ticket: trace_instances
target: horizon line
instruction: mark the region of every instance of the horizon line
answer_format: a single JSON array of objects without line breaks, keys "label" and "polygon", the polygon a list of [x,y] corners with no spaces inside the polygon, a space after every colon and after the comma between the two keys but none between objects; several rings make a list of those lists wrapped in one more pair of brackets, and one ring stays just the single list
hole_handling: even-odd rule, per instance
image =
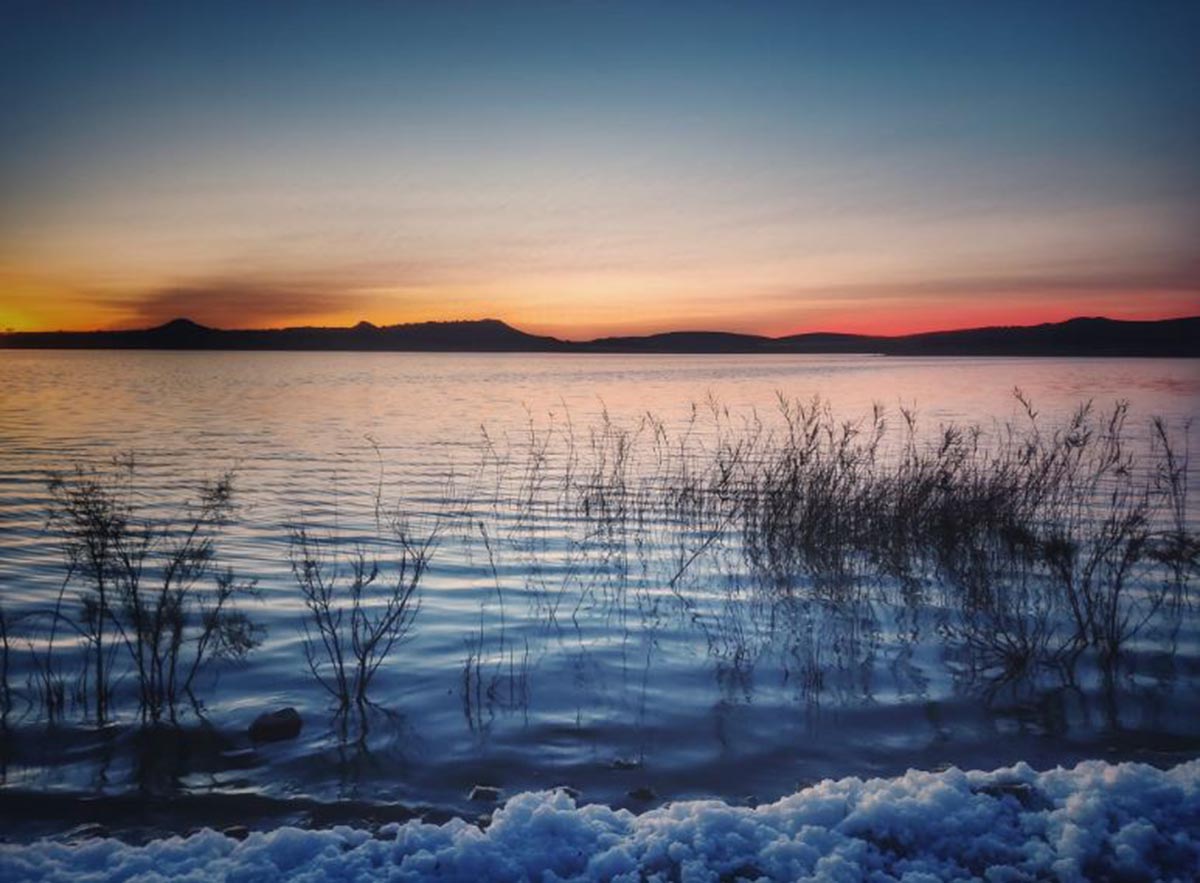
[{"label": "horizon line", "polygon": [[504,319],[492,316],[477,318],[435,319],[379,325],[364,318],[351,325],[324,325],[316,324],[286,325],[246,328],[229,328],[201,323],[186,316],[178,316],[155,325],[131,328],[115,328],[24,330],[8,329],[0,330],[1,337],[23,337],[45,335],[135,334],[152,332],[175,326],[187,325],[200,330],[221,333],[276,333],[301,330],[344,331],[365,330],[383,330],[438,325],[472,325],[499,324],[525,335],[570,344],[586,344],[609,340],[638,340],[673,335],[713,335],[766,340],[780,340],[798,337],[823,335],[883,340],[896,340],[917,336],[999,329],[1028,329],[1086,321],[1100,321],[1124,324],[1143,324],[1200,319],[1200,313],[1143,319],[1114,318],[1102,315],[1079,315],[1056,321],[1046,321],[1029,324],[1007,324],[999,323],[950,327],[936,327],[921,331],[888,334],[842,331],[822,329],[774,335],[706,328],[682,328],[636,334],[610,334],[587,338],[571,338],[528,332]]}]

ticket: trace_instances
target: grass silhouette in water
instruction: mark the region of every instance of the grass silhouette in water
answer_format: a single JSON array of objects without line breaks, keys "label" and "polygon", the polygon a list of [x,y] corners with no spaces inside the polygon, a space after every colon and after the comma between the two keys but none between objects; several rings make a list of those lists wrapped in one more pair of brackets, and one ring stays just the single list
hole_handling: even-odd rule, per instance
[{"label": "grass silhouette in water", "polygon": [[[523,532],[528,512],[554,513],[571,532],[568,578],[582,584],[581,573],[607,574],[619,595],[639,564],[641,581],[668,586],[692,621],[703,626],[724,614],[700,608],[714,573],[691,579],[719,556],[734,556],[725,562],[773,603],[801,599],[845,610],[891,594],[934,593],[953,617],[946,624],[947,639],[963,643],[981,666],[1010,679],[1043,665],[1069,664],[1088,648],[1109,662],[1165,608],[1187,604],[1200,562],[1197,540],[1189,525],[1187,426],[1173,430],[1156,418],[1140,437],[1129,427],[1129,405],[1120,401],[1104,414],[1085,402],[1060,424],[1049,426],[1018,389],[1021,420],[992,427],[946,425],[927,433],[913,410],[900,409],[898,421],[879,406],[861,420],[838,420],[826,401],[781,399],[775,418],[734,414],[714,400],[693,408],[690,420],[674,428],[649,415],[623,426],[605,416],[581,433],[569,420],[531,431],[511,450],[499,451],[495,439],[485,437],[485,480],[493,512],[516,511],[508,537],[498,531],[487,554],[499,554],[500,540],[526,559],[531,576],[540,572],[539,551]],[[540,590],[551,617],[557,616],[567,595],[565,582],[558,590]],[[587,602],[591,588],[580,588],[572,616]]]},{"label": "grass silhouette in water", "polygon": [[370,684],[378,670],[409,633],[419,609],[418,588],[432,553],[433,535],[417,542],[403,527],[395,525],[387,560],[369,556],[361,547],[346,560],[339,555],[334,542],[317,539],[302,527],[291,531],[291,567],[308,612],[303,621],[305,659],[311,675],[338,703],[339,715],[345,715],[353,705],[365,715]]},{"label": "grass silhouette in water", "polygon": [[[49,709],[62,705],[53,639],[60,624],[73,631],[83,646],[84,667],[77,681],[76,694],[91,710],[94,721],[102,727],[111,718],[112,680],[118,659],[124,658],[136,679],[139,713],[145,722],[174,719],[182,698],[196,699],[192,691],[197,674],[214,659],[242,659],[260,642],[261,632],[237,606],[238,599],[253,594],[253,582],[239,582],[231,570],[218,566],[216,542],[232,505],[232,483],[230,474],[201,487],[196,501],[183,506],[173,518],[161,522],[142,516],[133,500],[134,459],[118,461],[119,472],[107,474],[82,469],[50,479],[50,527],[59,537],[68,572],[50,619],[51,635],[38,665]],[[74,616],[65,606],[65,590],[73,584],[79,588]]]},{"label": "grass silhouette in water", "polygon": [[[509,669],[511,702],[518,707],[535,649],[522,629],[526,619],[575,623],[589,608],[624,618],[633,607],[657,628],[676,615],[700,632],[722,677],[736,687],[772,636],[794,630],[787,668],[799,671],[810,694],[823,685],[822,638],[837,622],[868,623],[872,605],[935,603],[940,637],[953,656],[1003,682],[1074,663],[1085,652],[1111,665],[1133,638],[1165,623],[1165,615],[1189,609],[1200,556],[1188,495],[1187,433],[1160,420],[1135,433],[1125,403],[1102,414],[1085,403],[1061,424],[1049,425],[1019,393],[1024,415],[1011,425],[923,428],[913,411],[876,409],[858,420],[837,420],[827,402],[780,399],[777,415],[739,414],[710,399],[677,425],[647,415],[625,425],[604,415],[591,426],[534,421],[516,442],[484,436],[474,491],[422,503],[442,510],[436,529],[413,532],[402,519],[382,531],[382,478],[375,505],[379,544],[350,550],[335,536],[295,527],[290,534],[290,564],[304,606],[302,646],[309,674],[335,699],[339,715],[368,706],[373,680],[416,626],[421,586],[437,544],[467,559],[484,554],[495,587],[482,601],[479,624],[463,623],[469,649],[464,679],[476,717],[491,673]],[[246,658],[262,635],[237,605],[254,590],[218,563],[217,546],[233,502],[228,476],[201,488],[193,503],[155,521],[135,507],[131,459],[105,472],[79,469],[52,479],[49,525],[62,546],[65,577],[51,609],[0,619],[3,656],[29,671],[32,694],[50,720],[66,712],[68,659],[78,667],[70,692],[87,717],[103,725],[112,719],[112,682],[131,673],[142,721],[172,720],[200,670],[221,658]],[[874,637],[855,624],[840,645],[869,647]],[[508,591],[514,573],[525,591]],[[20,694],[4,684],[7,705]]]}]

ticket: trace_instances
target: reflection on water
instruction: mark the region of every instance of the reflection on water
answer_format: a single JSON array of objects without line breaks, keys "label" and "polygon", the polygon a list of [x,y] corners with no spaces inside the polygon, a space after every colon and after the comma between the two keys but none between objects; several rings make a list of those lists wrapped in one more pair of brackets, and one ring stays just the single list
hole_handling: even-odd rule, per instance
[{"label": "reflection on water", "polygon": [[[830,500],[861,492],[854,524],[830,523],[828,537],[813,533],[824,512],[748,514],[738,490],[751,476],[760,499],[793,499],[777,461],[768,470],[739,440],[783,432],[775,397],[828,399],[833,426],[883,405],[888,427],[879,462],[896,464],[902,408],[917,407],[924,445],[950,421],[980,423],[989,439],[1023,414],[1011,388],[1021,386],[1049,424],[1060,425],[1081,400],[1130,400],[1129,449],[1145,450],[1152,413],[1178,428],[1200,410],[1200,378],[1192,363],[1169,361],[761,357],[483,356],[359,354],[5,353],[0,366],[0,578],[9,626],[13,695],[0,753],[7,788],[115,793],[260,793],[487,809],[466,799],[476,783],[513,791],[570,784],[589,798],[641,808],[655,800],[707,795],[765,800],[825,775],[895,773],[908,767],[995,766],[1021,759],[1039,767],[1087,756],[1157,759],[1194,755],[1200,747],[1200,636],[1193,600],[1138,581],[1113,603],[1119,653],[1076,642],[1070,610],[1048,600],[1044,573],[1019,555],[1021,537],[907,557],[933,530],[868,546],[839,544],[894,502],[874,484],[832,489]],[[139,728],[127,678],[114,724],[97,729],[79,700],[50,728],[29,684],[30,622],[63,588],[62,560],[47,524],[46,470],[137,453],[136,504],[157,517],[176,511],[201,478],[235,466],[238,510],[219,538],[219,556],[262,592],[243,609],[268,630],[264,643],[241,664],[220,666],[204,676],[179,728]],[[289,528],[301,523],[348,556],[358,549],[380,552],[381,504],[437,539],[412,633],[380,669],[362,715],[339,716],[304,668],[301,598],[290,566]],[[244,729],[259,712],[286,704],[300,709],[306,725],[295,741],[252,746]],[[959,520],[954,535],[993,530]]]}]

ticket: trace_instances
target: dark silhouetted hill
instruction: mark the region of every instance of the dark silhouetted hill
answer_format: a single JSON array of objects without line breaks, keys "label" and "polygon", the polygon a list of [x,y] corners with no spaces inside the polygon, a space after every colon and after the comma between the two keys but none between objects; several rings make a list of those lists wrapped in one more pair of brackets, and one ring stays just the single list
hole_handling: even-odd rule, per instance
[{"label": "dark silhouetted hill", "polygon": [[78,332],[12,332],[0,335],[0,348],[214,350],[389,351],[637,353],[748,353],[875,354],[901,356],[1063,356],[1200,357],[1200,317],[1153,321],[1125,321],[1102,318],[1080,318],[1032,326],[1004,326],[944,331],[891,337],[818,332],[771,338],[753,335],[704,331],[673,332],[643,336],[608,337],[581,343],[528,334],[497,320],[430,322],[382,326],[363,321],[352,327],[300,327],[260,330],[221,330],[181,318],[146,330]]},{"label": "dark silhouetted hill", "polygon": [[555,351],[565,346],[554,338],[526,334],[498,320],[428,322],[379,327],[365,321],[349,328],[316,326],[260,330],[225,330],[210,328],[186,319],[175,319],[161,326],[137,331],[55,332],[12,333],[0,335],[0,346],[31,348],[209,350],[376,351],[469,351],[492,352],[517,351]]},{"label": "dark silhouetted hill", "polygon": [[577,348],[589,351],[602,352],[710,353],[741,353],[761,351],[772,339],[765,337],[725,332],[683,331],[662,333],[644,336],[609,337],[575,344]]},{"label": "dark silhouetted hill", "polygon": [[765,347],[771,352],[795,352],[815,354],[826,353],[881,353],[888,338],[844,333],[814,332],[771,339]]},{"label": "dark silhouetted hill", "polygon": [[1155,321],[1120,321],[1103,318],[1076,318],[1063,322],[1024,327],[996,327],[918,334],[894,339],[886,351],[898,355],[1062,355],[1123,356],[1179,356],[1194,357],[1200,354],[1200,317]]}]

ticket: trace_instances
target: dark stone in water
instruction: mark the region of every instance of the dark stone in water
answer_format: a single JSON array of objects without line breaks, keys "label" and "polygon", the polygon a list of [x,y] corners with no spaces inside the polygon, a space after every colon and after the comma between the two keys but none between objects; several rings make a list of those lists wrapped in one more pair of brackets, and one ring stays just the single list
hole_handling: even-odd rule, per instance
[{"label": "dark stone in water", "polygon": [[240,841],[244,840],[248,837],[250,832],[247,826],[243,825],[232,825],[222,829],[221,833],[225,836]]},{"label": "dark stone in water", "polygon": [[657,798],[657,794],[652,787],[645,786],[628,791],[628,796],[638,801],[645,802],[653,801]]},{"label": "dark stone in water", "polygon": [[289,707],[262,714],[257,717],[249,727],[249,734],[251,739],[256,742],[269,742],[289,740],[297,737],[301,731],[302,723],[301,717],[295,708]]},{"label": "dark stone in water", "polygon": [[469,795],[469,800],[479,802],[495,802],[499,800],[501,796],[501,789],[497,787],[485,785],[475,785],[472,789]]}]

